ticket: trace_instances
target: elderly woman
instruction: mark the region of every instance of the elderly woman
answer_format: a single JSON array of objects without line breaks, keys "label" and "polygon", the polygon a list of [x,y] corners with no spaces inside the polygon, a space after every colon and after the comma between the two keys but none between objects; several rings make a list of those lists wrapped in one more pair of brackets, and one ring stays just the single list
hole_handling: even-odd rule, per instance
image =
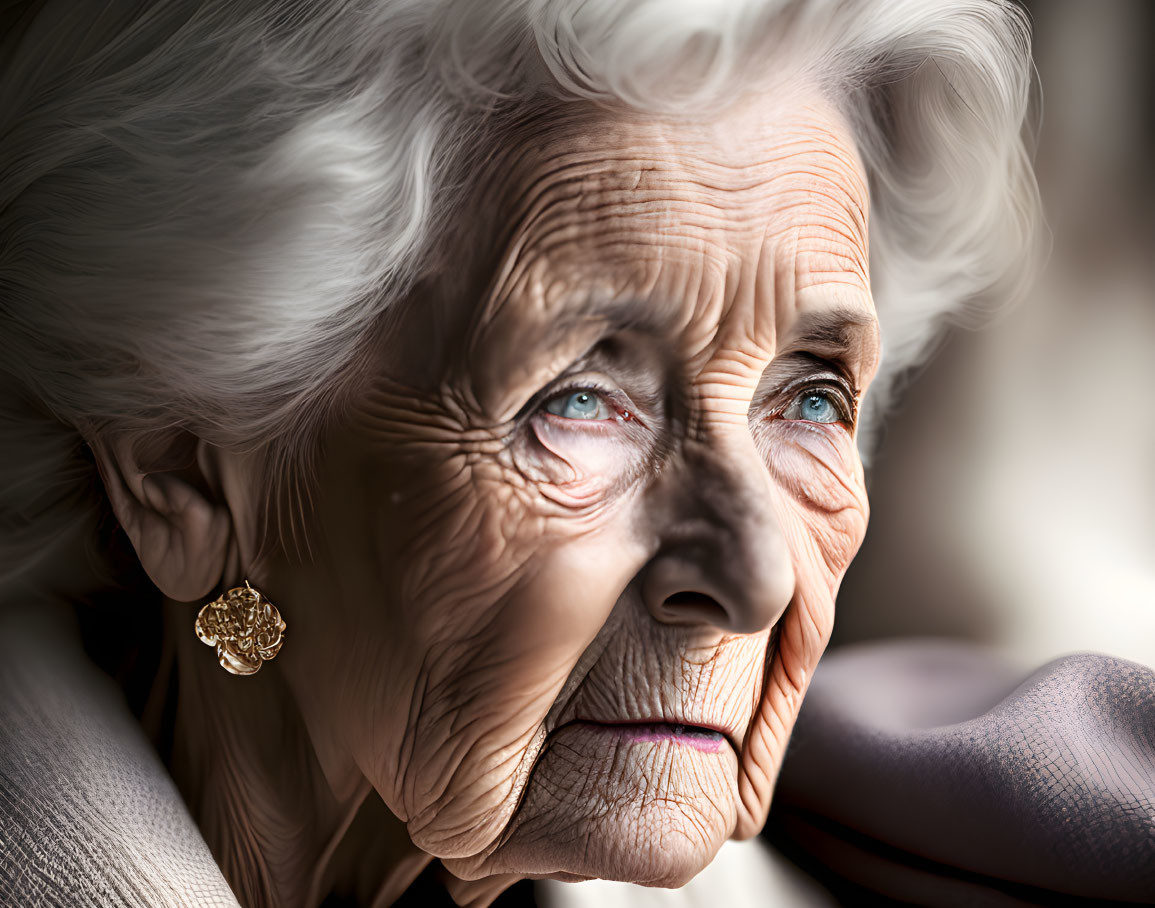
[{"label": "elderly woman", "polygon": [[[1024,16],[1003,0],[910,0],[709,2],[128,0],[85,6],[42,0],[6,10],[0,77],[0,356],[5,416],[2,491],[6,791],[23,792],[3,877],[19,902],[202,904],[229,898],[186,812],[242,905],[388,904],[436,857],[457,900],[484,902],[520,878],[610,879],[677,888],[705,868],[724,841],[761,830],[791,729],[833,622],[835,593],[868,523],[861,461],[869,385],[886,390],[923,349],[946,311],[1005,283],[1021,260],[1035,198],[1020,136],[1030,79]],[[79,610],[86,649],[121,685],[109,692],[52,608],[62,601]],[[180,790],[181,804],[118,698],[125,692]]]}]

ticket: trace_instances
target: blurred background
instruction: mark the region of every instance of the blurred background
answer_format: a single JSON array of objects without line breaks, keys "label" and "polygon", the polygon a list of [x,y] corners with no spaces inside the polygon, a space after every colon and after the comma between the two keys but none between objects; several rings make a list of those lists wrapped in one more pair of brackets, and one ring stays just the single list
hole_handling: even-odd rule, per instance
[{"label": "blurred background", "polygon": [[997,645],[1028,667],[1073,651],[1099,651],[1155,667],[1155,59],[1155,4],[1144,0],[1042,0],[1026,4],[1034,21],[1035,57],[1043,94],[1043,119],[1036,164],[1055,248],[1042,279],[1026,302],[1000,312],[980,331],[952,330],[927,365],[915,373],[888,423],[869,474],[873,518],[865,543],[843,584],[832,645],[895,636],[947,636]]}]

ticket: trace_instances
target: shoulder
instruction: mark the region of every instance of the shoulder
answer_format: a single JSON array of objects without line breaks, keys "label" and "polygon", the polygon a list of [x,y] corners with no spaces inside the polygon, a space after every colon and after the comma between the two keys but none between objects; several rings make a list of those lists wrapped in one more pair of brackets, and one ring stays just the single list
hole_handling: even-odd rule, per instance
[{"label": "shoulder", "polygon": [[80,644],[74,618],[67,606],[42,603],[26,607],[5,607],[0,613],[0,829],[4,830],[4,847],[0,854],[0,904],[66,904],[78,906],[238,906],[168,774],[125,703],[119,688],[88,659]]}]

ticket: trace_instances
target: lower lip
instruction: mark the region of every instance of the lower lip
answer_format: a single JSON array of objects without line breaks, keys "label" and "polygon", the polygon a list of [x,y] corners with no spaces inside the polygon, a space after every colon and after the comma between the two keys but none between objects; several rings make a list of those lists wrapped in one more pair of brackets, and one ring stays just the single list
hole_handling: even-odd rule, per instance
[{"label": "lower lip", "polygon": [[587,727],[635,742],[655,743],[670,742],[708,753],[718,752],[726,742],[722,734],[712,730],[672,723],[650,723],[608,724],[588,722],[581,722]]}]

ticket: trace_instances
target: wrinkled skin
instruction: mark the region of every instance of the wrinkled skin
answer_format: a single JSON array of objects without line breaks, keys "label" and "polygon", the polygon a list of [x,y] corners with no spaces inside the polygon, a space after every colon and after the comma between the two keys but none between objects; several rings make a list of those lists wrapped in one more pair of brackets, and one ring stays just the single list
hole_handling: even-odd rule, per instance
[{"label": "wrinkled skin", "polygon": [[[809,98],[744,104],[707,123],[590,112],[551,125],[494,170],[493,208],[511,232],[477,296],[413,299],[392,327],[374,373],[324,440],[317,485],[313,561],[269,565],[267,584],[292,622],[285,666],[313,739],[343,742],[333,760],[352,759],[407,827],[413,842],[464,880],[499,875],[609,878],[676,887],[704,867],[727,837],[754,835],[764,823],[778,766],[810,675],[830,635],[837,587],[866,530],[867,504],[849,411],[838,422],[805,421],[790,404],[806,389],[847,387],[859,399],[875,369],[879,343],[868,283],[865,180],[847,126],[825,101]],[[631,736],[612,724],[646,719],[721,730],[726,740],[680,735]],[[546,409],[575,389],[591,389],[605,418],[575,419]]]},{"label": "wrinkled skin", "polygon": [[398,850],[333,852],[371,784],[398,822],[396,835],[441,861],[460,882],[454,897],[482,902],[516,877],[607,878],[676,887],[704,868],[726,838],[758,832],[802,697],[832,628],[836,589],[866,530],[867,502],[854,439],[855,410],[878,364],[878,334],[867,274],[867,185],[847,124],[821,96],[795,90],[742,102],[709,118],[645,117],[576,106],[526,125],[491,162],[445,271],[396,309],[344,406],[325,429],[313,479],[308,551],[260,549],[254,459],[198,444],[196,462],[217,499],[202,499],[191,484],[147,466],[132,446],[93,441],[111,501],[152,579],[174,601],[249,580],[279,606],[289,625],[282,654],[251,680],[226,677],[183,624],[176,645],[182,675],[174,772],[234,887],[248,874],[285,904],[319,892],[347,866],[362,877]]}]

